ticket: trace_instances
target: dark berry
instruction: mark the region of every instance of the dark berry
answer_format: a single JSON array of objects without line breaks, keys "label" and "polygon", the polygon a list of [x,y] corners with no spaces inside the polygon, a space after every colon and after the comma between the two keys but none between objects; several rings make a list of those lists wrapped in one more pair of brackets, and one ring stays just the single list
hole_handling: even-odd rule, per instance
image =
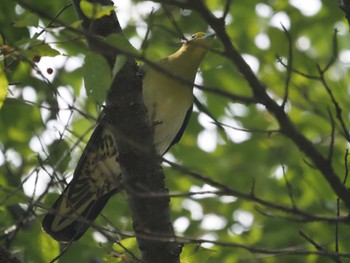
[{"label": "dark berry", "polygon": [[33,61],[36,63],[39,63],[41,59],[42,58],[38,55],[36,55],[33,57]]},{"label": "dark berry", "polygon": [[48,74],[52,74],[53,73],[53,69],[51,68],[47,68],[47,72]]}]

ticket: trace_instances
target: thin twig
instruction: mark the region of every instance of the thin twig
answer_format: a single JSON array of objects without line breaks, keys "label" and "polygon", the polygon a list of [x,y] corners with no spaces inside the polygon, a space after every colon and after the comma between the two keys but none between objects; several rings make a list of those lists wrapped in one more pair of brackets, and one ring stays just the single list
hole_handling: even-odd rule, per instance
[{"label": "thin twig", "polygon": [[166,4],[164,5],[162,5],[162,7],[165,12],[166,16],[169,20],[173,26],[178,35],[181,40],[186,40],[185,36],[184,35],[182,30],[178,24],[176,19],[174,17],[170,10],[169,6]]},{"label": "thin twig", "polygon": [[286,112],[269,95],[265,86],[257,77],[251,68],[244,59],[241,54],[233,44],[231,39],[226,30],[225,25],[221,20],[216,18],[213,14],[203,2],[199,0],[194,0],[190,2],[186,2],[193,9],[200,13],[203,18],[214,30],[218,39],[220,39],[225,51],[224,52],[227,58],[235,64],[238,70],[244,77],[251,89],[256,100],[260,103],[265,106],[268,111],[273,115],[280,125],[281,133],[292,141],[306,156],[312,160],[312,161],[322,174],[335,194],[341,198],[348,208],[350,208],[350,191],[344,187],[339,178],[332,165],[306,136],[299,130],[297,128]]},{"label": "thin twig", "polygon": [[315,241],[312,239],[301,230],[299,230],[299,232],[300,236],[301,236],[314,246],[318,251],[323,252],[327,250],[324,248]]},{"label": "thin twig", "polygon": [[290,199],[292,204],[293,208],[297,208],[293,195],[292,188],[287,178],[286,173],[285,166],[282,164],[281,163],[283,174],[283,175],[287,188],[289,196]]},{"label": "thin twig", "polygon": [[68,4],[64,5],[64,6],[51,20],[45,28],[44,28],[37,34],[34,36],[37,38],[46,31],[46,29],[52,26],[52,25],[57,19],[65,10],[73,5],[71,2],[70,4]]},{"label": "thin twig", "polygon": [[279,130],[265,130],[253,128],[241,128],[232,126],[221,122],[216,122],[219,123],[222,127],[226,127],[235,130],[250,133],[259,133],[266,134],[270,135],[274,133],[278,133],[281,131]]},{"label": "thin twig", "polygon": [[335,136],[335,122],[332,114],[329,108],[327,108],[327,109],[331,123],[331,141],[329,145],[328,157],[328,161],[331,162],[333,157],[334,148]]},{"label": "thin twig", "polygon": [[198,180],[206,183],[222,191],[221,194],[224,195],[229,195],[247,200],[248,201],[256,202],[256,203],[267,207],[273,209],[297,216],[301,218],[302,222],[310,222],[321,221],[330,223],[334,223],[337,221],[348,224],[348,218],[346,217],[337,219],[329,217],[319,216],[306,212],[292,206],[292,208],[262,199],[254,195],[254,182],[250,193],[245,193],[218,182],[208,177],[193,171],[188,168],[170,161],[162,157],[162,161],[168,164],[173,168]]},{"label": "thin twig", "polygon": [[288,31],[284,26],[285,25],[281,24],[285,34],[287,38],[288,44],[288,57],[286,78],[285,85],[285,92],[282,104],[281,103],[281,108],[284,109],[286,104],[288,100],[289,94],[289,88],[291,79],[293,64],[293,56],[292,39]]},{"label": "thin twig", "polygon": [[226,0],[226,1],[223,14],[222,19],[224,22],[226,18],[226,17],[229,13],[231,4],[232,4],[232,0]]},{"label": "thin twig", "polygon": [[330,59],[326,66],[322,71],[322,73],[325,73],[336,61],[338,57],[338,48],[337,37],[338,29],[335,28],[334,31],[333,37],[332,54]]},{"label": "thin twig", "polygon": [[149,16],[148,15],[147,28],[146,33],[143,40],[141,45],[142,55],[144,55],[146,51],[148,44],[148,38],[151,31],[152,25],[153,27],[154,13],[154,8],[152,8],[152,9]]},{"label": "thin twig", "polygon": [[[349,149],[346,149],[345,155],[344,158],[345,173],[343,181],[343,185],[345,186],[347,181],[349,169],[348,168],[348,163]],[[335,250],[338,254],[339,252],[339,226],[338,222],[336,222],[335,227]],[[337,201],[337,210],[336,217],[339,218],[340,216],[340,199],[338,196]]]},{"label": "thin twig", "polygon": [[334,95],[331,88],[330,87],[324,76],[325,70],[322,70],[318,65],[318,70],[320,74],[320,80],[327,92],[332,102],[335,109],[336,115],[337,118],[340,123],[342,129],[342,133],[345,138],[349,143],[350,141],[350,135],[349,130],[343,118],[342,113],[342,109],[339,104]]},{"label": "thin twig", "polygon": [[[295,73],[308,79],[315,80],[319,80],[320,78],[320,77],[315,75],[311,75],[307,73],[301,71],[297,69],[291,68],[291,72]],[[277,62],[281,64],[281,65],[287,69],[288,68],[288,64],[285,64],[282,59],[281,57],[276,57]]]},{"label": "thin twig", "polygon": [[49,261],[49,263],[53,263],[63,256],[68,250],[68,248],[72,245],[73,241],[72,239],[71,241],[64,246],[63,249],[61,249],[59,254],[56,257]]}]

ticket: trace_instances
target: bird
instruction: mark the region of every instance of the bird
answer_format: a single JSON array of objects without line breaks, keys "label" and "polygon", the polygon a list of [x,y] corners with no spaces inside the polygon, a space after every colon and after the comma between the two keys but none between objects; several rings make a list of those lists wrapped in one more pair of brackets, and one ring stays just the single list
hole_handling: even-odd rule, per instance
[{"label": "bird", "polygon": [[[118,150],[112,131],[99,122],[93,132],[76,166],[72,179],[46,214],[42,222],[42,229],[53,238],[60,242],[72,242],[78,240],[86,231],[102,210],[111,196],[122,190],[121,179],[121,171],[118,161]],[[179,50],[165,58],[154,62],[157,67],[145,64],[141,66],[143,76],[142,83],[142,93],[148,116],[154,124],[154,145],[157,153],[161,156],[165,154],[171,146],[179,142],[189,121],[193,106],[193,84],[200,64],[207,53],[211,42],[215,34],[199,32],[192,35],[190,39],[186,40]],[[159,67],[164,70],[156,69]]]}]

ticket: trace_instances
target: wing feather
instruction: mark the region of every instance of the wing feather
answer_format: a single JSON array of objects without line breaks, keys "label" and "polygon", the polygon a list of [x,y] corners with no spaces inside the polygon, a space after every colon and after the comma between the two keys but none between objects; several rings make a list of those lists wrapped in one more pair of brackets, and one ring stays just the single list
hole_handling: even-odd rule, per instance
[{"label": "wing feather", "polygon": [[102,210],[108,200],[113,194],[119,190],[121,184],[120,169],[117,159],[117,150],[113,135],[108,129],[99,124],[95,129],[79,161],[74,173],[73,178],[59,198],[57,199],[52,208],[45,216],[43,222],[43,229],[55,239],[62,242],[66,242],[79,239]]}]

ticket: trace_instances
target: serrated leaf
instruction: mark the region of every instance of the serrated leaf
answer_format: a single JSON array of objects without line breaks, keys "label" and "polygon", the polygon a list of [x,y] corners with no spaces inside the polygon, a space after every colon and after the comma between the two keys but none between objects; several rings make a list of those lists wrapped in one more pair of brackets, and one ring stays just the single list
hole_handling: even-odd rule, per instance
[{"label": "serrated leaf", "polygon": [[6,96],[8,88],[8,82],[6,77],[1,67],[0,70],[0,109],[1,109],[3,105],[6,98]]},{"label": "serrated leaf", "polygon": [[96,53],[90,53],[86,55],[83,66],[83,75],[86,92],[88,96],[95,100],[97,104],[101,105],[104,101],[108,90],[110,87],[112,79],[111,70],[106,60],[103,56]]},{"label": "serrated leaf", "polygon": [[114,12],[114,6],[108,5],[109,6],[104,6],[99,3],[92,3],[86,0],[82,0],[80,3],[80,7],[83,13],[87,18],[92,19],[92,20],[101,18],[101,17],[110,15],[113,10]]}]

